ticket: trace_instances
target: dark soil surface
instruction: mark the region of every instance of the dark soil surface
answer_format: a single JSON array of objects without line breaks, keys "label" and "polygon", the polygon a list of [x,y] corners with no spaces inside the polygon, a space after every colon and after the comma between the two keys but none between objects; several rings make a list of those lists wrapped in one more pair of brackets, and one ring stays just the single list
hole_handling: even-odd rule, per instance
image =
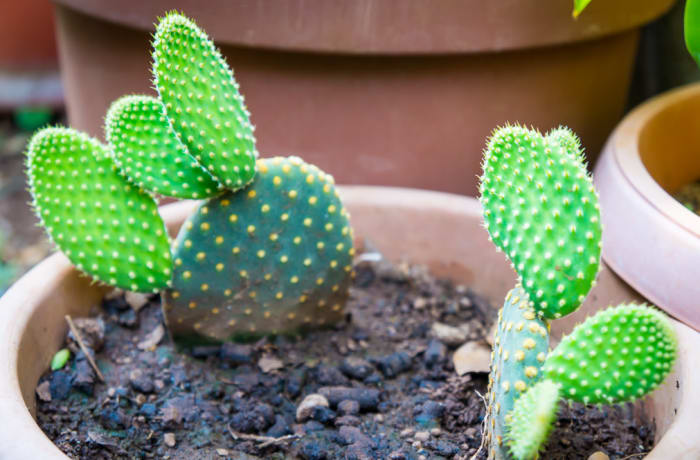
[{"label": "dark soil surface", "polygon": [[697,213],[695,214],[700,214],[700,181],[696,181],[685,186],[675,195],[676,200],[678,201],[691,211]]},{"label": "dark soil surface", "polygon": [[[76,354],[64,369],[44,375],[38,387],[38,422],[46,434],[71,458],[89,459],[134,458],[207,459],[436,459],[445,458],[468,459],[479,450],[485,407],[481,396],[486,392],[487,372],[470,372],[458,377],[453,364],[453,348],[432,336],[434,322],[457,326],[467,341],[483,342],[494,319],[494,309],[468,288],[430,277],[423,269],[404,265],[396,267],[365,262],[358,265],[346,323],[329,330],[314,332],[303,337],[262,339],[253,344],[199,347],[186,354],[176,350],[167,335],[154,345],[163,322],[156,298],[136,314],[122,296],[107,301],[92,320],[77,322],[85,341],[96,350],[95,357],[107,383],[99,382],[82,352]],[[650,450],[654,436],[654,426],[639,417],[633,406],[597,409],[577,405],[563,407],[544,459],[585,459],[598,450],[615,459]],[[296,413],[306,395],[323,394],[331,407],[316,406],[303,410],[299,421]],[[475,458],[485,459],[485,448]],[[440,334],[443,341],[455,342]]]}]

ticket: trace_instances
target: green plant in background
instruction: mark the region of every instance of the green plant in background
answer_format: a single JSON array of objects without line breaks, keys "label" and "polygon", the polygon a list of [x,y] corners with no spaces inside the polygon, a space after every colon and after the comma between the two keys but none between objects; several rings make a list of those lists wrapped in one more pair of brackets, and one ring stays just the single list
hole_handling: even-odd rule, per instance
[{"label": "green plant in background", "polygon": [[574,0],[574,5],[572,14],[574,18],[577,18],[581,13],[588,5],[591,1],[592,0]]},{"label": "green plant in background", "polygon": [[684,15],[684,33],[686,46],[691,56],[699,66],[700,64],[700,1],[696,0],[686,0]]},{"label": "green plant in background", "polygon": [[[191,20],[172,12],[159,22],[153,43],[153,76],[160,98],[135,95],[116,100],[106,116],[106,145],[71,128],[49,127],[36,133],[28,146],[27,167],[34,208],[52,240],[78,269],[109,285],[140,292],[162,292],[165,319],[176,338],[200,341],[234,339],[252,334],[293,332],[303,327],[330,324],[341,318],[351,275],[354,250],[348,214],[338,196],[331,176],[295,157],[259,160],[248,112],[232,73],[211,40]],[[182,198],[207,198],[183,226],[173,249],[154,197],[161,195]]]},{"label": "green plant in background", "polygon": [[671,370],[675,357],[675,337],[668,319],[655,309],[641,305],[622,305],[599,312],[578,326],[549,353],[549,321],[571,313],[579,307],[594,284],[599,267],[601,244],[601,227],[597,196],[586,168],[579,140],[569,129],[559,128],[543,136],[538,132],[515,125],[497,129],[490,139],[485,153],[480,188],[485,224],[492,240],[509,258],[519,277],[518,285],[509,293],[499,314],[489,381],[489,402],[486,432],[490,459],[536,459],[552,428],[560,399],[584,403],[611,404],[638,399],[656,388]]}]

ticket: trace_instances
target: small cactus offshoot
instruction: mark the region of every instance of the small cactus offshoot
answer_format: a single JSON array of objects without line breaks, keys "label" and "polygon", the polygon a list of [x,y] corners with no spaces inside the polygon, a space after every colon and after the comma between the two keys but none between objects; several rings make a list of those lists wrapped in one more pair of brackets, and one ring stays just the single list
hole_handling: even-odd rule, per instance
[{"label": "small cactus offshoot", "polygon": [[584,403],[619,403],[641,398],[659,385],[671,370],[676,355],[674,331],[665,315],[648,306],[622,305],[599,312],[577,327],[549,354],[549,320],[560,318],[578,309],[593,286],[599,268],[602,232],[597,196],[585,165],[579,140],[569,129],[559,128],[546,135],[517,125],[509,125],[494,132],[485,151],[480,189],[485,223],[493,242],[506,254],[519,277],[519,284],[508,295],[499,316],[489,382],[489,405],[485,436],[489,444],[489,459],[535,460],[549,435],[559,399]]},{"label": "small cactus offshoot", "polygon": [[[223,340],[261,334],[294,332],[303,327],[330,324],[341,319],[352,273],[353,243],[348,214],[329,175],[295,157],[258,160],[250,117],[233,74],[209,38],[192,21],[176,13],[169,13],[159,22],[153,45],[153,76],[160,97],[126,96],[114,102],[106,117],[107,145],[69,128],[47,128],[36,133],[28,147],[28,173],[34,208],[51,237],[77,268],[101,282],[133,291],[158,292],[169,287],[163,294],[165,317],[176,339]],[[181,229],[173,250],[153,195],[206,199]]]}]

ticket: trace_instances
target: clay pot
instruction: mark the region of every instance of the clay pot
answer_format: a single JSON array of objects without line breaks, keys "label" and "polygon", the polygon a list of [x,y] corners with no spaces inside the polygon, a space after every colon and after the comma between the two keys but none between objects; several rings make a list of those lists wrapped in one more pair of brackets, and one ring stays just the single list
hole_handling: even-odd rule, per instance
[{"label": "clay pot", "polygon": [[700,84],[695,84],[662,95],[647,102],[625,117],[612,135],[596,168],[594,177],[601,201],[602,221],[605,227],[603,258],[618,275],[652,302],[695,329],[700,331],[700,284],[698,280],[698,264],[700,260],[700,217],[686,208],[672,197],[681,187],[700,178]]},{"label": "clay pot", "polygon": [[45,0],[25,0],[21,2],[6,1],[2,3],[0,18],[0,70],[13,72],[22,71],[53,70],[58,66],[57,57],[53,13],[51,3]]},{"label": "clay pot", "polygon": [[396,185],[475,195],[484,140],[496,125],[517,121],[546,130],[564,123],[581,135],[592,162],[622,114],[627,96],[640,26],[661,15],[674,0],[622,0],[593,2],[577,21],[572,20],[570,0],[442,0],[438,3],[428,0],[351,0],[330,2],[322,0],[166,1],[54,0],[57,6],[58,37],[70,125],[102,137],[102,120],[110,102],[125,93],[151,92],[149,38],[157,17],[174,8],[192,17],[214,38],[236,73],[258,129],[259,150],[266,156],[295,154],[335,174],[340,183]]},{"label": "clay pot", "polygon": [[[506,293],[514,284],[515,276],[502,254],[497,253],[483,229],[479,205],[474,199],[441,193],[381,187],[346,187],[341,190],[360,244],[365,239],[391,260],[398,261],[403,259],[428,266],[434,273],[468,285],[487,297],[495,307],[501,304]],[[60,253],[48,258],[17,282],[0,301],[0,400],[0,444],[4,458],[67,459],[37,427],[32,415],[35,410],[35,386],[65,337],[66,327],[64,315],[82,316],[100,301],[105,289],[91,284],[89,279],[78,274]],[[676,321],[672,321],[678,335],[679,357],[674,371],[665,384],[645,400],[644,408],[656,423],[657,446],[646,458],[651,460],[700,458],[700,440],[696,437],[697,415],[700,410],[700,370],[696,351],[700,349],[700,334]],[[604,266],[600,274],[598,283],[579,312],[552,323],[552,331],[555,338],[572,328],[575,322],[603,307],[620,302],[639,299],[633,290]],[[181,202],[162,207],[162,212],[173,234],[194,208],[193,202]]]}]

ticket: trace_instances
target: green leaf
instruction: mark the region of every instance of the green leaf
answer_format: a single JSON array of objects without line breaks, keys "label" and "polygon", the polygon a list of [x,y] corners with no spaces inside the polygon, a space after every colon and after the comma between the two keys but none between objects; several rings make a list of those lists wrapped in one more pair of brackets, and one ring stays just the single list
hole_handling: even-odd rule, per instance
[{"label": "green leaf", "polygon": [[58,370],[64,367],[69,359],[71,354],[69,349],[65,348],[60,350],[56,353],[52,359],[51,364],[51,370],[54,371]]},{"label": "green leaf", "polygon": [[592,0],[574,0],[574,4],[573,15],[574,18],[578,18],[578,17],[581,13],[588,5],[591,1]]},{"label": "green leaf", "polygon": [[686,46],[690,54],[699,66],[700,64],[700,0],[687,0],[685,8],[684,26],[685,32],[685,38]]}]

